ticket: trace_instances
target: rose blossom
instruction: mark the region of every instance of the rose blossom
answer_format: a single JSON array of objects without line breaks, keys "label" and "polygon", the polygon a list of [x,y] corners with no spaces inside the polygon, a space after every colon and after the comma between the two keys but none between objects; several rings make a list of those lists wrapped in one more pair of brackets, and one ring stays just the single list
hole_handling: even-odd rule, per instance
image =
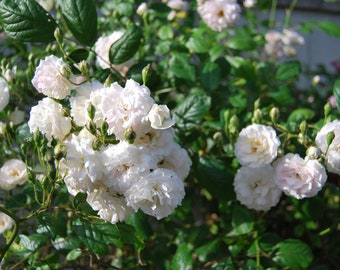
[{"label": "rose blossom", "polygon": [[198,0],[198,6],[197,10],[200,15],[205,23],[214,31],[221,31],[231,26],[238,20],[241,9],[239,5],[236,0]]},{"label": "rose blossom", "polygon": [[170,116],[170,111],[166,105],[163,105],[153,104],[150,111],[147,116],[147,117],[151,124],[151,127],[155,129],[166,129],[170,127],[175,124],[175,122]]},{"label": "rose blossom", "polygon": [[[339,120],[335,120],[331,122],[329,122],[323,126],[321,130],[318,132],[315,140],[316,144],[321,150],[325,155],[326,166],[329,172],[335,173],[340,175],[340,156],[339,152],[340,144],[340,122]],[[334,132],[335,137],[334,138],[330,145],[328,147],[327,140],[327,134],[331,132]]]},{"label": "rose blossom", "polygon": [[4,108],[8,105],[10,96],[9,89],[7,82],[2,78],[0,76],[0,112],[4,110]]},{"label": "rose blossom", "polygon": [[0,212],[0,234],[3,234],[6,230],[10,230],[13,226],[14,222],[12,218],[6,214],[2,212]]},{"label": "rose blossom", "polygon": [[277,154],[278,147],[280,146],[280,141],[277,136],[275,130],[271,127],[258,124],[253,124],[249,126],[241,130],[241,131],[235,145],[235,154],[240,164],[244,166],[255,167],[259,167],[264,166],[269,164],[276,158]]},{"label": "rose blossom", "polygon": [[145,213],[154,216],[158,219],[163,218],[171,214],[176,207],[181,204],[181,202],[185,194],[183,180],[182,182],[173,170],[159,168],[145,175],[141,179],[131,186],[131,187],[126,193],[127,205],[136,210],[140,209]]},{"label": "rose blossom", "polygon": [[66,63],[62,59],[57,57],[53,55],[49,55],[44,60],[40,60],[39,64],[35,71],[35,74],[32,80],[32,84],[39,92],[44,94],[45,96],[57,99],[62,99],[69,95],[74,86],[71,81],[75,81],[74,75],[72,74],[70,69]]},{"label": "rose blossom", "polygon": [[23,161],[16,159],[10,159],[4,163],[0,170],[0,188],[4,189],[5,190],[10,190],[14,188],[18,185],[22,185],[23,184],[28,180],[27,175],[26,169],[26,165]]},{"label": "rose blossom", "polygon": [[268,166],[256,168],[246,167],[241,167],[237,172],[235,176],[234,183],[234,187],[236,194],[237,200],[248,208],[253,209],[260,211],[267,211],[278,203],[281,195],[281,190],[276,186],[274,176],[275,178],[274,168],[270,165],[266,165]]},{"label": "rose blossom", "polygon": [[28,124],[31,134],[38,130],[45,135],[48,140],[51,141],[53,137],[59,140],[63,140],[68,133],[70,132],[71,128],[71,118],[63,116],[62,105],[54,101],[53,99],[46,97],[38,102],[38,105],[31,107],[30,118]]},{"label": "rose blossom", "polygon": [[300,199],[307,197],[313,197],[321,190],[327,179],[326,169],[316,160],[309,159],[305,159],[301,158],[298,154],[289,153],[275,161],[274,165],[275,171],[275,181],[278,186],[286,195],[294,197]]}]

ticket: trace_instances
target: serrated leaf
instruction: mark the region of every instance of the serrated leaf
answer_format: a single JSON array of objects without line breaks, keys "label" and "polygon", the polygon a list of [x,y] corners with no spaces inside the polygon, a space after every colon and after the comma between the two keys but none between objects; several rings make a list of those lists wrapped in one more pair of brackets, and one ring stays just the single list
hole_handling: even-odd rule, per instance
[{"label": "serrated leaf", "polygon": [[190,95],[177,107],[173,110],[174,116],[174,120],[176,121],[176,125],[180,127],[189,129],[198,125],[208,112],[211,104],[211,98],[204,93],[200,91],[201,92],[194,93]]},{"label": "serrated leaf", "polygon": [[283,265],[290,268],[299,269],[304,269],[308,267],[311,263],[313,259],[313,255],[311,250],[308,245],[301,241],[297,239],[287,239],[277,244],[276,249],[277,249],[273,257],[274,261]]},{"label": "serrated leaf", "polygon": [[276,72],[276,79],[279,80],[283,81],[290,80],[296,78],[300,75],[301,70],[301,66],[299,61],[289,61],[291,62],[286,62],[282,64],[280,64]]},{"label": "serrated leaf", "polygon": [[92,46],[97,39],[97,17],[96,8],[93,0],[75,0],[71,1],[67,0],[61,0],[62,15],[69,29],[77,40],[81,43],[88,46]]},{"label": "serrated leaf", "polygon": [[143,33],[141,29],[135,25],[132,25],[122,36],[122,37],[112,44],[112,45],[109,52],[109,58],[111,63],[114,64],[120,64],[127,61],[128,60],[133,57],[133,56],[136,52],[141,44]]},{"label": "serrated leaf", "polygon": [[238,35],[231,37],[227,42],[227,46],[232,49],[239,50],[247,51],[252,50],[256,48],[256,42],[252,39],[243,35]]},{"label": "serrated leaf", "polygon": [[201,78],[202,85],[206,88],[210,90],[213,90],[217,88],[218,84],[221,74],[219,65],[215,63],[207,62],[202,69]]},{"label": "serrated leaf", "polygon": [[8,36],[16,40],[24,42],[42,42],[46,43],[54,40],[54,32],[56,27],[56,23],[50,14],[45,10],[34,0],[2,0],[0,3],[0,21],[3,28]]},{"label": "serrated leaf", "polygon": [[204,188],[215,198],[221,201],[227,201],[233,199],[235,195],[233,187],[233,176],[228,170],[224,163],[216,159],[210,158],[200,158],[198,166],[196,170],[197,174],[197,178],[200,185]]},{"label": "serrated leaf", "polygon": [[100,222],[102,223],[90,223],[86,220],[83,220],[78,218],[72,222],[72,228],[76,235],[78,236],[79,240],[85,244],[85,246],[95,253],[100,254],[106,254],[108,251],[108,244],[113,243],[121,238],[120,233],[117,228],[117,227],[112,224],[106,223]]},{"label": "serrated leaf", "polygon": [[205,53],[209,51],[211,47],[212,43],[211,44],[210,40],[203,36],[193,36],[192,38],[191,36],[185,45],[190,51],[197,53]]},{"label": "serrated leaf", "polygon": [[334,96],[335,96],[337,108],[340,113],[340,79],[339,79],[334,83],[333,92]]},{"label": "serrated leaf", "polygon": [[192,260],[191,250],[188,246],[188,245],[183,243],[178,247],[174,256],[172,260],[172,265],[171,263],[172,268],[170,269],[183,270],[192,269],[193,259]]},{"label": "serrated leaf", "polygon": [[185,79],[190,81],[194,81],[195,77],[195,70],[194,66],[190,63],[189,55],[183,53],[179,53],[172,56],[169,61],[169,68],[170,72],[174,74],[175,77]]}]

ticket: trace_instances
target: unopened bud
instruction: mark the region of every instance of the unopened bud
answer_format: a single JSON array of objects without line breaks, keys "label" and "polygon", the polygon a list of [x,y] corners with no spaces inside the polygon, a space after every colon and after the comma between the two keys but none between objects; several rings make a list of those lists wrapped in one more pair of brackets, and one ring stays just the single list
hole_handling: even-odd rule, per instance
[{"label": "unopened bud", "polygon": [[61,66],[60,71],[61,75],[66,78],[70,78],[71,72],[70,68],[65,64]]},{"label": "unopened bud", "polygon": [[83,74],[87,77],[89,76],[90,72],[90,68],[88,63],[84,60],[82,60],[78,65],[78,67],[82,74]]},{"label": "unopened bud", "polygon": [[229,127],[229,132],[232,134],[234,134],[238,132],[239,128],[239,120],[237,116],[235,115],[234,115],[230,118]]},{"label": "unopened bud", "polygon": [[324,106],[324,112],[325,118],[328,117],[332,110],[332,106],[328,101]]},{"label": "unopened bud", "polygon": [[224,119],[225,123],[228,123],[230,119],[230,110],[227,110],[225,111],[223,117],[224,115]]},{"label": "unopened bud", "polygon": [[321,153],[322,154],[320,149],[314,146],[309,147],[306,151],[306,156],[310,158],[308,159],[319,159],[321,157]]},{"label": "unopened bud", "polygon": [[306,141],[306,136],[304,134],[300,133],[299,132],[297,139],[297,140],[299,143],[304,145]]},{"label": "unopened bud", "polygon": [[95,106],[91,103],[90,103],[87,108],[87,112],[90,119],[93,120],[95,116],[96,110]]},{"label": "unopened bud", "polygon": [[254,112],[253,117],[253,122],[258,124],[259,123],[261,122],[263,115],[262,111],[260,109],[256,109]]},{"label": "unopened bud", "polygon": [[334,131],[330,131],[326,136],[327,140],[327,145],[329,146],[333,141],[335,137],[335,135]]},{"label": "unopened bud", "polygon": [[128,143],[133,144],[133,143],[136,138],[136,133],[131,129],[127,129],[124,133],[124,138],[127,142],[128,140]]},{"label": "unopened bud", "polygon": [[143,2],[143,3],[139,5],[136,11],[136,13],[140,16],[141,16],[146,13],[148,6],[147,8],[147,3]]},{"label": "unopened bud", "polygon": [[151,74],[151,65],[149,64],[143,68],[142,73],[142,80],[144,85],[146,85],[147,82]]},{"label": "unopened bud", "polygon": [[278,108],[276,107],[274,107],[270,110],[269,115],[270,117],[272,122],[275,124],[277,124],[277,122],[280,116],[280,112]]},{"label": "unopened bud", "polygon": [[260,98],[258,98],[254,103],[254,111],[260,108]]},{"label": "unopened bud", "polygon": [[304,120],[300,123],[299,128],[300,132],[304,135],[306,134],[307,128],[307,122]]},{"label": "unopened bud", "polygon": [[54,36],[56,40],[59,44],[62,44],[63,42],[63,34],[62,36],[61,31],[59,27],[57,27],[54,32]]},{"label": "unopened bud", "polygon": [[66,146],[63,144],[57,144],[55,148],[54,147],[54,152],[55,158],[56,160],[60,160],[66,156]]}]

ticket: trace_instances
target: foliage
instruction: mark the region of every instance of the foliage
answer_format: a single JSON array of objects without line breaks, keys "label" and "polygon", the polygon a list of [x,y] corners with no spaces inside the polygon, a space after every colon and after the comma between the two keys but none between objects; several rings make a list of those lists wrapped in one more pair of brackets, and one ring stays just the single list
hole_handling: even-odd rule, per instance
[{"label": "foliage", "polygon": [[[300,200],[282,195],[279,204],[266,212],[250,210],[236,200],[233,181],[240,164],[234,155],[234,146],[240,131],[251,124],[256,123],[275,127],[281,141],[281,154],[291,152],[304,156],[307,149],[315,144],[315,136],[324,124],[340,117],[340,81],[338,73],[328,71],[320,66],[319,70],[309,71],[295,58],[270,59],[264,56],[265,33],[271,29],[289,25],[289,17],[295,7],[292,3],[285,21],[275,21],[276,1],[258,1],[258,6],[251,9],[243,7],[241,15],[244,20],[229,30],[218,32],[212,30],[198,17],[196,1],[188,1],[188,10],[177,10],[174,18],[167,17],[173,10],[162,1],[147,1],[147,10],[138,15],[136,11],[142,0],[118,1],[85,0],[65,1],[53,1],[53,8],[47,11],[34,0],[1,0],[0,5],[1,44],[0,49],[2,75],[10,87],[11,100],[1,115],[0,165],[13,158],[22,159],[27,167],[28,182],[11,190],[0,190],[0,211],[14,218],[14,227],[4,232],[1,241],[1,256],[3,266],[9,269],[138,269],[143,267],[151,269],[334,269],[340,264],[339,221],[340,180],[338,175],[328,172],[328,181],[317,196]],[[113,224],[103,221],[86,201],[86,194],[80,193],[73,197],[69,194],[58,166],[62,153],[56,140],[50,142],[40,133],[31,134],[27,124],[30,110],[43,96],[32,87],[31,81],[40,60],[51,54],[63,58],[70,66],[74,74],[105,83],[116,81],[123,85],[129,77],[148,86],[156,102],[168,105],[175,121],[176,141],[187,150],[193,162],[189,176],[185,180],[186,197],[169,217],[159,220],[138,211],[124,222]],[[96,62],[95,42],[101,34],[107,36],[116,30],[123,30],[124,34],[109,48],[110,69],[103,69]],[[313,22],[297,24],[306,33],[317,28],[334,37],[339,37],[339,26],[331,22]],[[15,124],[11,115],[16,110],[25,111],[25,121]],[[122,72],[117,65],[132,59],[133,63]],[[15,76],[5,76],[6,70],[11,71],[16,66]],[[298,81],[302,76],[308,83],[301,87]],[[329,97],[336,99],[332,106]],[[274,115],[273,108],[280,113]],[[321,76],[322,82],[315,81]]]}]

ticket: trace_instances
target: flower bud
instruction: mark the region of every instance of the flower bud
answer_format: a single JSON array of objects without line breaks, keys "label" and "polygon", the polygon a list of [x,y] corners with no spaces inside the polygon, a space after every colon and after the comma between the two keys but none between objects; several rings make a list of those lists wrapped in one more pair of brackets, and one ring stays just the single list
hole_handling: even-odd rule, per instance
[{"label": "flower bud", "polygon": [[136,133],[130,128],[128,129],[124,132],[124,139],[130,143],[130,144],[134,144],[133,143],[136,138]]},{"label": "flower bud", "polygon": [[233,134],[237,133],[239,129],[239,120],[237,116],[238,115],[233,115],[230,119],[229,125],[229,129],[228,127],[230,133]]},{"label": "flower bud", "polygon": [[308,159],[319,159],[321,157],[321,153],[322,154],[320,149],[314,146],[309,147],[306,151],[306,156],[310,158]]},{"label": "flower bud", "polygon": [[332,107],[330,103],[328,101],[324,106],[324,112],[325,118],[331,113],[332,109]]},{"label": "flower bud", "polygon": [[88,63],[84,60],[82,60],[78,65],[78,67],[82,74],[83,74],[87,77],[89,76],[90,72],[90,68]]},{"label": "flower bud", "polygon": [[327,139],[327,145],[329,146],[331,144],[335,137],[335,135],[334,131],[330,131],[327,135],[326,137]]},{"label": "flower bud", "polygon": [[304,120],[300,123],[299,128],[299,129],[302,135],[305,135],[307,130],[307,122]]},{"label": "flower bud", "polygon": [[18,125],[24,122],[25,116],[25,112],[21,110],[17,110],[17,108],[15,111],[11,112],[10,116],[10,120],[13,124],[14,125]]},{"label": "flower bud", "polygon": [[59,44],[62,44],[63,42],[63,34],[62,36],[61,31],[59,27],[57,27],[54,32],[54,36],[56,40]]},{"label": "flower bud", "polygon": [[71,74],[71,71],[69,67],[65,64],[66,65],[62,65],[60,69],[60,72],[62,76],[66,78],[70,78]]},{"label": "flower bud", "polygon": [[149,63],[148,65],[143,68],[142,73],[142,80],[144,85],[146,85],[147,82],[151,74],[151,67]]},{"label": "flower bud", "polygon": [[262,111],[260,109],[256,109],[254,112],[252,121],[255,123],[261,123],[261,122],[263,115]]},{"label": "flower bud", "polygon": [[273,124],[277,124],[278,118],[279,120],[280,113],[279,109],[276,107],[274,107],[270,110],[269,115]]},{"label": "flower bud", "polygon": [[94,105],[91,103],[90,103],[87,108],[87,112],[90,119],[93,120],[95,116],[96,109]]},{"label": "flower bud", "polygon": [[146,13],[148,8],[147,3],[143,2],[143,3],[139,5],[136,11],[136,13],[140,16],[141,16]]},{"label": "flower bud", "polygon": [[254,103],[254,111],[260,108],[260,98],[258,98]]}]

